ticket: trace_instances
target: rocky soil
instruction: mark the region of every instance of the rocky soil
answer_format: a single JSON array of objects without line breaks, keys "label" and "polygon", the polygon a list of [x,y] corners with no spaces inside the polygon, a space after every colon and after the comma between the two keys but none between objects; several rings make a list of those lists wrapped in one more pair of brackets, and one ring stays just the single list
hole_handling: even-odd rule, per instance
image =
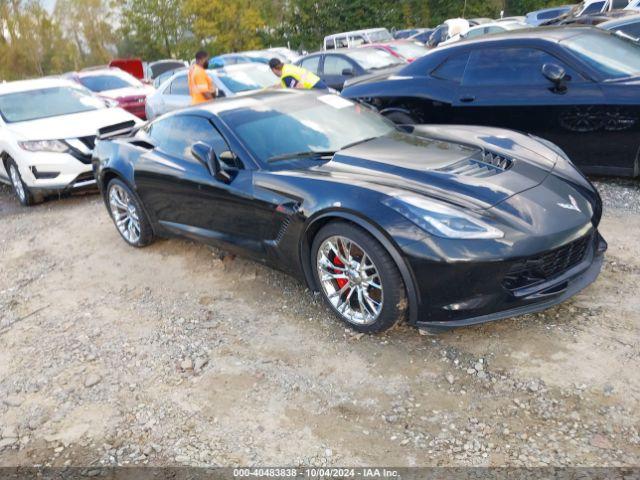
[{"label": "rocky soil", "polygon": [[223,465],[372,465],[417,466],[523,465],[624,466],[640,464],[640,183],[599,180],[606,208],[601,229],[610,246],[603,272],[596,283],[570,301],[542,313],[429,336],[405,325],[379,336],[357,335],[338,322],[315,296],[291,278],[264,267],[188,241],[163,240],[138,251],[122,242],[97,195],[62,199],[28,209],[19,208],[6,187],[0,190],[0,466],[29,465]]}]

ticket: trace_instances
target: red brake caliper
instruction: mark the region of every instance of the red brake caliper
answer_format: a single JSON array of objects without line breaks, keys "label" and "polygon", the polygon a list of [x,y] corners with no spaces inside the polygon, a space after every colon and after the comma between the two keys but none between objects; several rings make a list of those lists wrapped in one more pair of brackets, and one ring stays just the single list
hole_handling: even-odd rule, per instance
[{"label": "red brake caliper", "polygon": [[[339,288],[340,289],[341,289],[348,283],[347,279],[341,278],[335,280]],[[342,263],[336,254],[333,260],[333,264],[339,267],[344,267],[343,261]]]}]

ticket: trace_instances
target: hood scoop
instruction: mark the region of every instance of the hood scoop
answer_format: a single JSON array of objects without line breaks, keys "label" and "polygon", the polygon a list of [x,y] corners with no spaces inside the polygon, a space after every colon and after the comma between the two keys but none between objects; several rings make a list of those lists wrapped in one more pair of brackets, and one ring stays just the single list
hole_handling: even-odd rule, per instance
[{"label": "hood scoop", "polygon": [[480,178],[485,178],[494,176],[504,172],[511,168],[513,160],[505,156],[485,150],[467,158],[450,165],[436,169],[437,171],[453,175]]}]

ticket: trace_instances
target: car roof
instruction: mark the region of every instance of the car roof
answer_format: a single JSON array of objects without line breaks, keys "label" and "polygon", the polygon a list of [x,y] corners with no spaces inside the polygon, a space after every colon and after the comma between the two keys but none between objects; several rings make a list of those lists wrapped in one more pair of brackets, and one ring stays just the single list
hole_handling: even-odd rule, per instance
[{"label": "car roof", "polygon": [[0,85],[0,94],[15,93],[50,88],[69,86],[68,87],[78,88],[78,84],[70,80],[59,78],[39,78],[41,79],[24,80],[2,83]]},{"label": "car roof", "polygon": [[469,45],[470,43],[487,42],[496,42],[502,40],[544,40],[557,43],[569,38],[582,34],[588,31],[595,31],[600,33],[604,33],[602,30],[591,26],[551,26],[547,27],[534,27],[495,33],[489,36],[478,37],[437,48],[450,48],[457,45]]},{"label": "car roof", "polygon": [[325,36],[325,38],[329,38],[342,35],[353,34],[368,33],[387,30],[386,28],[382,27],[376,27],[378,28],[374,28],[355,30],[337,33]]},{"label": "car roof", "polygon": [[574,7],[576,5],[570,4],[566,4],[568,5],[562,5],[536,10],[529,12],[527,15],[543,13],[550,11],[561,10],[568,10]]},{"label": "car roof", "polygon": [[598,27],[603,29],[608,30],[617,26],[623,25],[640,21],[640,13],[632,15],[624,16],[606,21],[599,24]]},{"label": "car roof", "polygon": [[82,70],[74,74],[81,78],[87,77],[108,74],[121,75],[124,73],[127,77],[131,76],[131,75],[119,68],[115,67],[107,67],[103,68],[87,70]]}]

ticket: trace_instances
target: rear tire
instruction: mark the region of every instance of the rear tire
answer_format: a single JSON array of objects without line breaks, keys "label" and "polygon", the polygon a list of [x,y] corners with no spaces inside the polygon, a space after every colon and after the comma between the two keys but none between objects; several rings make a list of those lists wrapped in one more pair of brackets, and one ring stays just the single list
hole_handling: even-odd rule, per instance
[{"label": "rear tire", "polygon": [[7,171],[16,197],[23,206],[31,206],[37,203],[39,199],[34,196],[23,180],[17,165],[13,159],[9,158],[6,163]]},{"label": "rear tire", "polygon": [[387,251],[373,236],[356,226],[341,221],[325,225],[315,236],[311,251],[311,265],[315,280],[325,301],[339,318],[353,329],[365,333],[382,332],[392,327],[406,316],[407,304],[405,286],[397,266]]},{"label": "rear tire", "polygon": [[141,203],[133,191],[122,181],[118,179],[113,179],[108,183],[106,197],[109,211],[116,227],[122,238],[130,245],[138,248],[146,246],[152,242],[154,238],[154,234],[149,220],[146,214],[142,208]]}]

